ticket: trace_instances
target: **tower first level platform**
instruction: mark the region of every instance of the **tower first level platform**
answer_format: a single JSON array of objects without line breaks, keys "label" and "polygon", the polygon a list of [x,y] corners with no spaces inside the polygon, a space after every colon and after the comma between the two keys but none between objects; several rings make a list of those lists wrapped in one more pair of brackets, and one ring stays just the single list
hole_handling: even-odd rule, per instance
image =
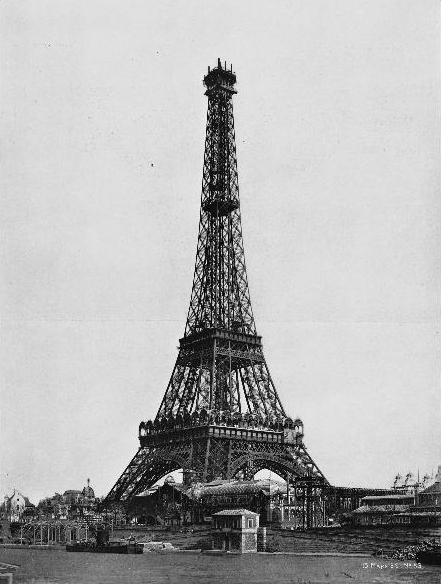
[{"label": "tower first level platform", "polygon": [[250,414],[230,416],[223,412],[208,412],[203,410],[189,415],[158,419],[141,423],[139,429],[140,448],[109,496],[108,499],[125,500],[149,488],[165,475],[179,469],[183,470],[183,483],[206,482],[219,478],[231,479],[238,478],[250,479],[262,468],[268,469],[284,477],[288,475],[311,483],[325,485],[327,481],[306,451],[302,441],[303,429],[301,421],[292,419],[258,420]]}]

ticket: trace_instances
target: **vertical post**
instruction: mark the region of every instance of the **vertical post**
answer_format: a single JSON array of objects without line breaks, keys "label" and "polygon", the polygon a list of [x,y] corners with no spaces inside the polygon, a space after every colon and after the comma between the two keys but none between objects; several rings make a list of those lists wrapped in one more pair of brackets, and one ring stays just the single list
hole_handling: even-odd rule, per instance
[{"label": "vertical post", "polygon": [[297,525],[297,506],[296,489],[295,484],[294,482],[293,495],[292,502],[294,513],[294,526],[296,529]]},{"label": "vertical post", "polygon": [[241,403],[239,385],[239,372],[237,368],[235,372],[236,379],[235,379],[237,395],[238,397],[238,412],[241,413]]},{"label": "vertical post", "polygon": [[210,449],[210,444],[211,438],[209,435],[207,442],[206,452],[202,479],[204,483],[207,479],[208,465]]},{"label": "vertical post", "polygon": [[[189,460],[189,469],[194,469],[193,460],[193,456],[194,444],[192,439],[190,447]],[[189,476],[189,484],[191,484],[192,483],[194,479],[193,476],[194,476],[192,472],[186,474]],[[184,483],[184,479],[183,477],[183,481]]]},{"label": "vertical post", "polygon": [[210,385],[210,386],[209,409],[213,409],[213,397],[215,390],[215,385],[216,363],[216,343],[217,345],[216,339],[214,339],[213,354],[212,367]]},{"label": "vertical post", "polygon": [[231,364],[232,366],[231,359],[231,342],[229,339],[228,343],[229,363],[229,372],[228,376],[229,386],[229,404],[230,410],[231,412],[234,406],[233,402],[232,387],[232,377]]},{"label": "vertical post", "polygon": [[227,479],[231,479],[231,462],[232,446],[233,440],[230,439],[228,445],[228,452],[227,471]]},{"label": "vertical post", "polygon": [[305,529],[306,517],[306,489],[304,485],[302,487],[302,496],[303,500],[302,505],[302,528]]},{"label": "vertical post", "polygon": [[202,355],[201,353],[200,362],[200,367],[197,382],[196,392],[194,404],[194,409],[197,410],[200,408],[201,398],[201,383],[203,367],[203,360]]}]

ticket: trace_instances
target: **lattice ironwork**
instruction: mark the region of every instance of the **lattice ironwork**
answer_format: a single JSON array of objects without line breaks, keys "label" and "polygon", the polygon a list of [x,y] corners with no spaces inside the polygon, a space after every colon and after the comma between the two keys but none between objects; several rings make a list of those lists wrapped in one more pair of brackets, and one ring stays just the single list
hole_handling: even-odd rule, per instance
[{"label": "lattice ironwork", "polygon": [[206,481],[218,477],[251,476],[261,468],[270,468],[280,474],[288,473],[296,479],[327,481],[310,457],[302,443],[303,427],[301,421],[287,417],[273,382],[263,353],[261,337],[257,335],[251,304],[245,264],[241,222],[232,97],[235,93],[236,74],[218,61],[218,65],[204,77],[208,106],[199,228],[193,284],[184,335],[180,340],[179,354],[155,420],[140,424],[141,447],[107,497],[113,501],[126,499],[148,488],[165,474],[180,468],[184,468],[184,475],[192,480]]},{"label": "lattice ironwork", "polygon": [[243,428],[244,424],[236,427],[215,425],[213,421],[207,420],[205,426],[199,426],[158,428],[158,434],[145,435],[141,431],[141,446],[128,466],[108,496],[108,500],[118,500],[131,498],[149,488],[165,475],[182,468],[192,482],[204,482],[219,478],[233,478],[239,476],[250,479],[261,469],[266,468],[282,476],[289,475],[292,482],[299,481],[299,485],[328,485],[327,481],[307,452],[299,435],[296,440],[290,440],[283,431],[259,427]]},{"label": "lattice ironwork", "polygon": [[260,338],[257,334],[251,304],[245,262],[242,234],[232,97],[235,93],[236,75],[219,64],[204,77],[208,106],[199,231],[193,285],[184,336],[181,340],[178,358],[163,400],[157,416],[169,416],[204,408],[236,412],[246,411],[262,415],[285,415],[284,411],[264,358]]}]

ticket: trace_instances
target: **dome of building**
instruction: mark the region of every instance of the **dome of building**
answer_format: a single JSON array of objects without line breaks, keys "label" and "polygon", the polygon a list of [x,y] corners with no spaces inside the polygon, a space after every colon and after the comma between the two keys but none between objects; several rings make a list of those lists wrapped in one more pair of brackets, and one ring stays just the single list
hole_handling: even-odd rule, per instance
[{"label": "dome of building", "polygon": [[95,498],[94,490],[93,489],[90,485],[90,480],[88,477],[87,482],[87,486],[84,487],[82,491],[82,495],[85,497],[90,498]]}]

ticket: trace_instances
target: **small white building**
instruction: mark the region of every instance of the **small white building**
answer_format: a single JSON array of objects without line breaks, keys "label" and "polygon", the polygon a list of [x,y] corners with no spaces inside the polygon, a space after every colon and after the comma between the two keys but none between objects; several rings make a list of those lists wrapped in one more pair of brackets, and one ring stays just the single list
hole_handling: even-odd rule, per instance
[{"label": "small white building", "polygon": [[15,489],[14,490],[11,496],[4,496],[4,510],[7,519],[11,522],[17,522],[21,520],[26,507],[30,505],[29,499],[21,493]]},{"label": "small white building", "polygon": [[257,531],[259,527],[259,514],[253,512],[245,509],[230,509],[221,511],[213,515],[212,538],[213,549],[229,551],[234,551],[242,553],[257,552]]}]

